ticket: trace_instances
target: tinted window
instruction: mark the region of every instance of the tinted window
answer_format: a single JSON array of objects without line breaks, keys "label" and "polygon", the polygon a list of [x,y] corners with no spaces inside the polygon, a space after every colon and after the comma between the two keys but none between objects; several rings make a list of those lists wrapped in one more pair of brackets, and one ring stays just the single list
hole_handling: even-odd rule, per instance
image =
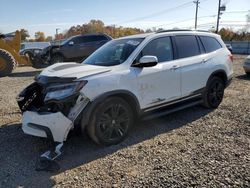
[{"label": "tinted window", "polygon": [[178,57],[180,58],[184,58],[198,55],[200,54],[200,50],[198,45],[196,37],[191,35],[189,36],[175,36],[176,46],[177,44]]},{"label": "tinted window", "polygon": [[80,44],[86,42],[86,39],[88,38],[84,37],[76,37],[71,40],[75,43],[73,44]]},{"label": "tinted window", "polygon": [[214,51],[216,51],[216,50],[221,48],[222,46],[220,44],[215,38],[206,36],[200,36],[200,38],[202,42],[207,53]]},{"label": "tinted window", "polygon": [[89,36],[77,37],[73,39],[74,43],[76,44],[80,44],[84,43],[93,42],[106,40],[108,39],[104,36],[99,35],[101,36],[99,36],[97,35],[95,36]]},{"label": "tinted window", "polygon": [[100,35],[98,36],[93,36],[93,41],[101,41],[106,40],[108,39],[104,36]]},{"label": "tinted window", "polygon": [[138,57],[137,59],[138,61],[140,57],[147,55],[150,55],[155,56],[158,58],[158,62],[162,62],[166,61],[173,60],[173,54],[172,45],[170,37],[161,37],[163,38],[159,38],[152,41],[147,44],[142,51],[139,58]]}]

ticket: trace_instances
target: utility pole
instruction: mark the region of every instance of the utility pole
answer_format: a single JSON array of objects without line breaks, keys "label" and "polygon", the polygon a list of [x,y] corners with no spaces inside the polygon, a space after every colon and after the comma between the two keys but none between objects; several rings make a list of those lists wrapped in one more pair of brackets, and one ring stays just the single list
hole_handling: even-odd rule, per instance
[{"label": "utility pole", "polygon": [[216,33],[218,33],[219,26],[220,12],[221,0],[219,0],[218,8],[217,21],[216,29]]},{"label": "utility pole", "polygon": [[222,14],[222,12],[226,10],[226,6],[224,5],[221,6],[221,0],[219,0],[218,8],[217,21],[216,29],[216,33],[218,33],[219,29],[219,23],[220,17]]},{"label": "utility pole", "polygon": [[200,4],[199,0],[195,0],[197,1],[193,1],[196,5],[195,19],[195,29],[197,29],[197,22],[198,10],[199,2]]},{"label": "utility pole", "polygon": [[60,29],[61,28],[56,28],[56,37],[55,37],[57,40],[58,36],[58,32]]}]

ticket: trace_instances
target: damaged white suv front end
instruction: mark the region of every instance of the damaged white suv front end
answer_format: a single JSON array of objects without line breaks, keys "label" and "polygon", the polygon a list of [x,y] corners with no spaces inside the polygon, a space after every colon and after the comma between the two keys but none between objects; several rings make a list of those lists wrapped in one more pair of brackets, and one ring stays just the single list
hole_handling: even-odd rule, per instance
[{"label": "damaged white suv front end", "polygon": [[[93,68],[88,65],[84,65],[75,63],[58,63],[46,69],[39,75],[35,78],[35,82],[30,85],[21,92],[17,97],[18,105],[23,113],[22,130],[27,134],[35,136],[48,138],[55,142],[61,142],[65,141],[70,130],[74,128],[74,124],[79,115],[89,102],[89,100],[80,90],[87,84],[88,80],[83,80],[84,74],[91,75],[106,72],[107,70],[97,67]],[[76,72],[73,74],[77,75],[76,71],[84,69],[81,78],[71,77],[69,75],[57,77],[52,74],[56,72],[56,75],[63,71],[66,65],[68,68],[68,72]]]}]

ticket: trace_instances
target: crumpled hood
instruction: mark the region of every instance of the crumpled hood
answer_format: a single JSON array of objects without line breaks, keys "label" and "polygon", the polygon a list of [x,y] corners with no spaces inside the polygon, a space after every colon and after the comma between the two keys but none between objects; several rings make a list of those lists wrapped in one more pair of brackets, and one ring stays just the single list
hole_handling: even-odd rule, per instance
[{"label": "crumpled hood", "polygon": [[62,63],[57,63],[53,65],[48,67],[42,71],[40,75],[42,76],[55,77],[73,77],[80,78],[93,75],[100,74],[106,72],[111,71],[111,68],[107,67],[90,65],[85,64],[81,64],[73,62],[67,62]]}]

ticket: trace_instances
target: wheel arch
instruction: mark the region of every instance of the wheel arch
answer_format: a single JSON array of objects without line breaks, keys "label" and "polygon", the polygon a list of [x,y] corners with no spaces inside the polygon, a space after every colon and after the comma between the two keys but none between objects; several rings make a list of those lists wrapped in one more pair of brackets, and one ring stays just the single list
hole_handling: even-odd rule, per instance
[{"label": "wheel arch", "polygon": [[226,73],[225,70],[221,69],[219,70],[217,70],[212,73],[209,77],[207,81],[207,84],[209,80],[213,77],[218,77],[222,79],[226,87],[228,80],[228,78]]},{"label": "wheel arch", "polygon": [[125,100],[131,107],[131,108],[135,114],[136,119],[140,114],[140,106],[139,102],[137,98],[132,92],[125,90],[114,90],[116,91],[112,91],[104,93],[96,98],[87,105],[87,106],[82,112],[77,119],[79,120],[75,123],[80,123],[83,130],[89,122],[93,111],[100,103],[108,98],[113,97],[119,97]]}]

